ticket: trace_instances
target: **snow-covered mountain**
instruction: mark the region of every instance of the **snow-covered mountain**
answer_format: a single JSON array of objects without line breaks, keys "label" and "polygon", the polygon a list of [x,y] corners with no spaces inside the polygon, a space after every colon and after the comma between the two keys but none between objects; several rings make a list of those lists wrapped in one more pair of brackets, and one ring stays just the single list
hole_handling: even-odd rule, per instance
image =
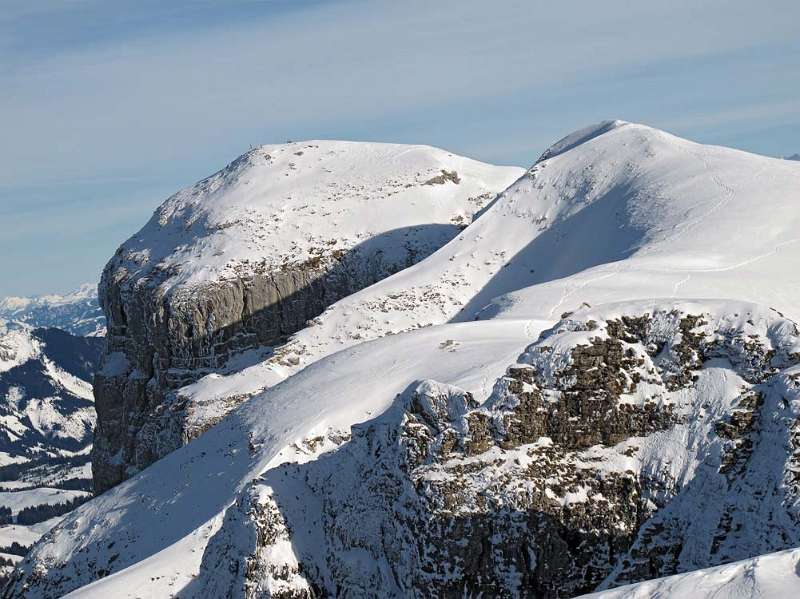
[{"label": "snow-covered mountain", "polygon": [[0,321],[0,552],[3,564],[18,561],[41,535],[54,526],[61,516],[90,495],[91,475],[89,456],[95,419],[91,386],[92,374],[98,363],[103,341],[95,337],[76,337],[59,329],[35,328],[23,323]]},{"label": "snow-covered mountain", "polygon": [[[273,316],[238,328],[212,318],[247,295],[230,283],[228,263],[261,262],[276,249],[254,243],[251,256],[208,235],[237,235],[239,223],[209,227],[192,217],[170,231],[171,203],[197,198],[193,213],[208,214],[215,201],[227,202],[226,171],[167,202],[142,235],[123,247],[107,268],[102,286],[113,337],[99,379],[107,386],[98,429],[136,431],[96,456],[103,468],[155,463],[69,514],[20,564],[5,597],[110,596],[260,597],[382,596],[570,596],[800,547],[798,457],[800,450],[800,236],[800,164],[694,143],[645,126],[613,120],[575,133],[558,142],[451,240],[426,258],[336,302],[276,346]],[[673,590],[704,580],[720,588],[726,571],[732,584],[747,585],[752,562],[638,586],[645,597],[654,588]],[[762,558],[789,577],[788,553]],[[161,443],[176,421],[187,445]],[[455,189],[452,166],[442,172],[442,189]],[[320,196],[309,204],[319,212],[330,198]],[[273,176],[292,177],[288,164]]]},{"label": "snow-covered mountain", "polygon": [[64,295],[53,294],[31,297],[7,297],[0,300],[0,318],[29,324],[34,327],[57,328],[78,336],[104,336],[106,330],[105,317],[99,305],[96,284],[83,284],[79,289]]},{"label": "snow-covered mountain", "polygon": [[[798,321],[800,306],[795,300],[800,289],[799,214],[797,207],[797,165],[729,149],[700,145],[642,125],[611,121],[575,133],[553,145],[528,172],[505,191],[474,224],[425,261],[337,302],[264,360],[244,370],[238,365],[215,372],[176,392],[180,402],[191,406],[190,427],[201,428],[225,407],[224,397],[251,395],[282,380],[321,357],[366,340],[426,326],[482,318],[515,318],[554,321],[564,312],[578,308],[584,301],[593,304],[634,299],[671,297],[743,299],[779,308]],[[765,213],[754,221],[753,210]]]},{"label": "snow-covered mountain", "polygon": [[[425,258],[453,238],[501,191],[523,173],[522,169],[488,165],[427,146],[327,141],[311,141],[259,147],[246,153],[219,172],[166,200],[140,232],[124,243],[106,267],[101,280],[101,300],[109,319],[109,352],[95,384],[100,423],[95,446],[94,473],[98,490],[107,488],[184,443],[219,419],[221,412],[200,424],[175,401],[166,409],[169,392],[223,366],[232,353],[273,346],[337,300]],[[228,410],[247,396],[227,397]],[[258,349],[250,362],[270,349]]]}]

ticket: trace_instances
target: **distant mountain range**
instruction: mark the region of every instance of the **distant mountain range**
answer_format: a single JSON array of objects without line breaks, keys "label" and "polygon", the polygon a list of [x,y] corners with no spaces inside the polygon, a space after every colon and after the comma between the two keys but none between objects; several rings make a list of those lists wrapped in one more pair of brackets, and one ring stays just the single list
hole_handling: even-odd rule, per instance
[{"label": "distant mountain range", "polygon": [[67,512],[89,497],[92,488],[90,458],[95,417],[91,380],[105,341],[98,337],[79,337],[56,328],[33,328],[28,324],[0,321],[0,576],[7,574],[8,564],[18,562],[33,543]]},{"label": "distant mountain range", "polygon": [[16,297],[12,296],[0,299],[0,318],[25,323],[35,327],[45,327],[58,328],[78,336],[104,336],[106,331],[105,318],[98,302],[96,284],[83,284],[79,289],[64,295],[52,294],[30,297]]}]

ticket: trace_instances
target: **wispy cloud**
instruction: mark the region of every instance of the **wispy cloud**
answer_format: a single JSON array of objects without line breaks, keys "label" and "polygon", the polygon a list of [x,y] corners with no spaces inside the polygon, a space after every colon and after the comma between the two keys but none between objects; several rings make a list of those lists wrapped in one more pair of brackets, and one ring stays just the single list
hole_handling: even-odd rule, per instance
[{"label": "wispy cloud", "polygon": [[[686,135],[719,127],[737,127],[737,114],[774,122],[781,106],[785,118],[795,118],[788,107],[799,91],[796,30],[800,7],[795,1],[775,1],[768,10],[752,2],[678,0],[660,4],[617,0],[601,3],[569,1],[557,3],[510,1],[379,2],[375,1],[294,2],[105,2],[88,0],[73,2],[11,2],[0,16],[0,165],[0,186],[24,193],[33,183],[60,183],[65,187],[86,179],[134,179],[107,185],[117,199],[121,190],[137,191],[135,180],[145,176],[184,185],[224,164],[251,144],[314,137],[337,137],[432,143],[487,159],[528,165],[548,142],[591,120],[610,117],[645,120]],[[780,154],[796,148],[775,148]]]}]

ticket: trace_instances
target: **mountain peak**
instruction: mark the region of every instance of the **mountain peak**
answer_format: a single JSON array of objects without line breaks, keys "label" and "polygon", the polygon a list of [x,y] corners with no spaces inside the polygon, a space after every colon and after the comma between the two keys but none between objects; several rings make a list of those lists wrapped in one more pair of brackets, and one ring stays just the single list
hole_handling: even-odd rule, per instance
[{"label": "mountain peak", "polygon": [[[479,205],[468,199],[483,197],[485,202],[520,176],[522,169],[489,165],[430,146],[344,141],[306,141],[259,146],[246,152],[218,172],[167,199],[144,228],[122,246],[118,258],[133,276],[141,279],[156,270],[170,273],[168,288],[185,283],[195,285],[220,277],[234,278],[251,272],[255,265],[272,267],[315,258],[321,248],[348,249],[377,235],[402,227],[469,222]],[[438,184],[445,170],[451,178]]]},{"label": "mountain peak", "polygon": [[601,135],[610,131],[631,124],[625,121],[616,119],[618,120],[606,120],[577,130],[561,139],[549,147],[539,158],[536,162],[538,163],[566,152]]},{"label": "mountain peak", "polygon": [[[686,140],[644,125],[608,120],[577,131],[554,144],[530,172],[486,166],[430,147],[332,142],[258,147],[215,175],[170,198],[149,224],[111,259],[101,287],[112,330],[95,386],[99,418],[92,466],[98,490],[135,475],[66,518],[17,569],[7,595],[26,598],[61,595],[92,582],[97,595],[118,596],[132,586],[145,595],[219,596],[266,588],[302,597],[312,588],[335,594],[380,587],[386,595],[447,594],[457,584],[492,595],[571,594],[717,563],[799,545],[795,482],[800,360],[797,293],[800,277],[797,198],[800,171],[780,160]],[[422,253],[414,240],[427,231],[444,231],[438,251]],[[464,228],[451,219],[478,198],[487,205]],[[562,566],[545,560],[555,543],[564,548]],[[394,255],[398,273],[380,266]],[[492,560],[472,560],[491,546]],[[495,199],[489,192],[516,177]],[[164,460],[152,461],[202,435]]]}]

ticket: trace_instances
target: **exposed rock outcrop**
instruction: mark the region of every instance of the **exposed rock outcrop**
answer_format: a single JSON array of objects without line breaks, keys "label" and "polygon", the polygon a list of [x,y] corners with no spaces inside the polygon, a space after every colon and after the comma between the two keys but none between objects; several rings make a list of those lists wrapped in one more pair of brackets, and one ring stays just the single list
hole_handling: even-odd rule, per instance
[{"label": "exposed rock outcrop", "polygon": [[[352,436],[333,445],[319,441],[316,461],[279,465],[251,483],[207,548],[200,577],[189,591],[246,597],[370,596],[371,589],[380,588],[385,596],[429,596],[562,597],[747,557],[749,552],[782,549],[800,541],[793,499],[797,485],[783,483],[792,470],[792,454],[774,446],[776,437],[789,437],[800,400],[794,373],[800,369],[800,335],[793,323],[776,318],[768,324],[721,323],[713,315],[688,313],[678,309],[600,318],[594,315],[568,316],[532,346],[496,385],[492,397],[481,407],[463,390],[428,380],[414,385],[381,418],[353,427]],[[704,525],[694,521],[701,488],[715,489],[719,496],[705,502]],[[765,490],[772,495],[768,510],[754,508]],[[771,410],[769,427],[760,425],[763,410]],[[763,468],[768,455],[778,462]]]}]

